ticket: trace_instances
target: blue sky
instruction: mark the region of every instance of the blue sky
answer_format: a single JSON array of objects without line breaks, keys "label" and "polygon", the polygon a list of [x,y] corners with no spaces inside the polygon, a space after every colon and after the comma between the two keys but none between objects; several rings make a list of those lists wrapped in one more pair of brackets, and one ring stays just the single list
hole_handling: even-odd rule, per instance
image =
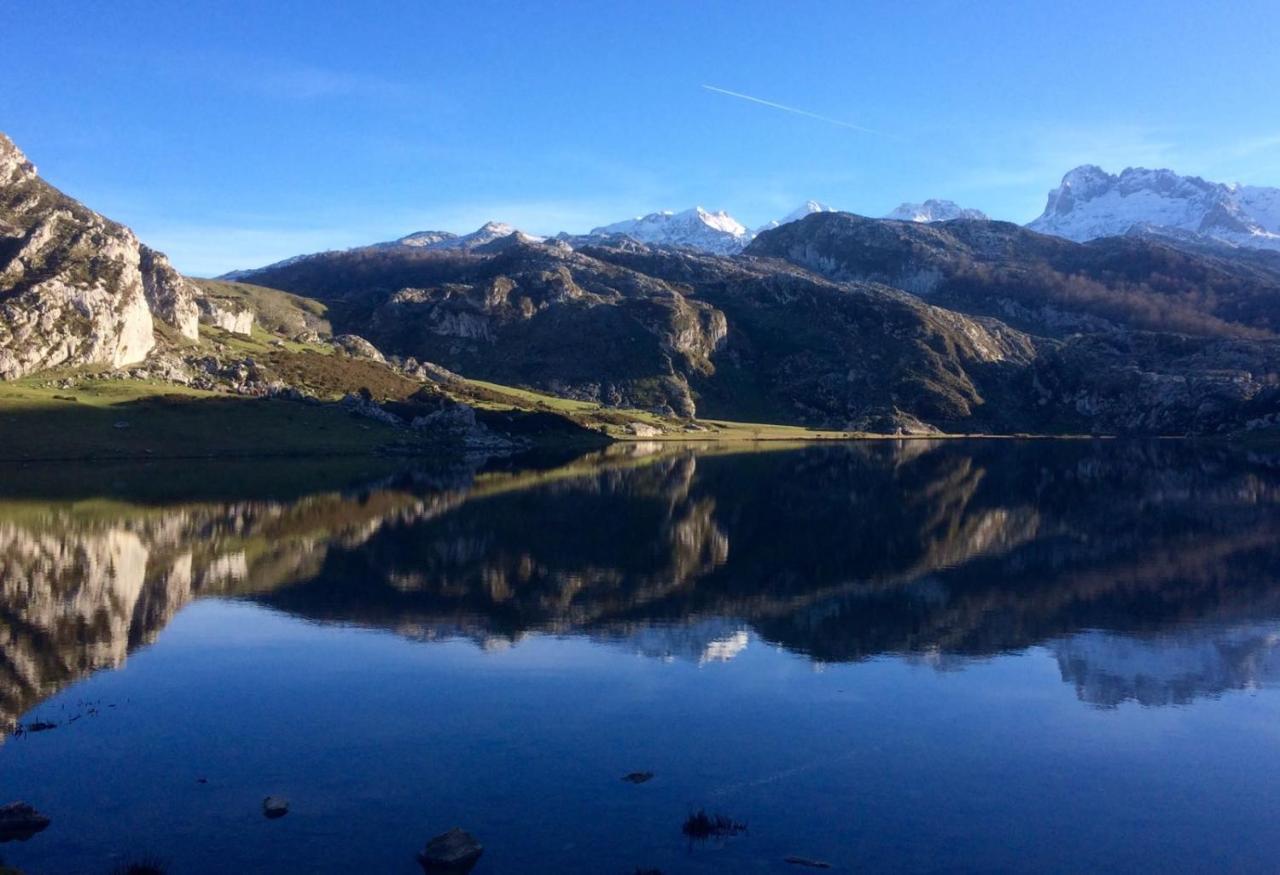
[{"label": "blue sky", "polygon": [[[304,252],[388,239],[419,229],[469,230],[494,217],[536,233],[578,230],[661,208],[722,207],[751,227],[787,212],[807,197],[873,216],[904,202],[942,196],[1016,222],[1034,218],[1065,171],[1079,164],[1164,166],[1218,180],[1280,186],[1280,4],[1273,2],[884,2],[404,2],[79,2],[0,0],[6,26],[0,123],[56,186],[133,229],[190,273],[211,274]],[[824,118],[791,113],[705,88],[704,84],[796,108]]]}]

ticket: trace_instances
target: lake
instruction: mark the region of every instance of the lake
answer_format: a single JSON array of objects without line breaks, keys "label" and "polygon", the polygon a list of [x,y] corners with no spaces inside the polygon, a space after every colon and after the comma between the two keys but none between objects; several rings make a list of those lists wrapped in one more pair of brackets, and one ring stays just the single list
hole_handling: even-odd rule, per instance
[{"label": "lake", "polygon": [[[747,451],[638,443],[586,456],[433,466],[382,461],[15,467],[0,474],[0,801],[26,801],[52,820],[43,832],[0,845],[4,862],[28,874],[109,873],[143,857],[164,861],[170,873],[420,873],[415,856],[429,838],[460,825],[485,845],[475,873],[806,872],[797,857],[845,872],[1275,871],[1280,848],[1280,454],[1176,441],[880,441]],[[699,809],[743,824],[737,835],[690,840],[681,825]],[[288,799],[286,817],[263,817],[266,795]]]}]

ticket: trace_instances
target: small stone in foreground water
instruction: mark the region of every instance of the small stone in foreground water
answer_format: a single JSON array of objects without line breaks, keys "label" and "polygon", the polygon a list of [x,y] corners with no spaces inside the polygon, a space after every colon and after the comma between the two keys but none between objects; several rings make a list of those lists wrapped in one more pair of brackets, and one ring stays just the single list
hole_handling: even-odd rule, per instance
[{"label": "small stone in foreground water", "polygon": [[286,815],[289,810],[289,802],[282,797],[274,796],[267,796],[263,802],[263,813],[266,818],[271,819],[277,819]]},{"label": "small stone in foreground water", "polygon": [[483,846],[472,836],[460,828],[456,827],[430,840],[419,855],[417,859],[426,873],[467,873],[473,868],[483,852]]},{"label": "small stone in foreground water", "polygon": [[25,841],[46,828],[51,822],[50,818],[38,812],[29,804],[22,802],[15,802],[0,807],[0,842],[17,841]]},{"label": "small stone in foreground water", "polygon": [[629,773],[621,779],[629,783],[638,784],[646,783],[654,777],[654,773],[646,771],[637,771]]}]

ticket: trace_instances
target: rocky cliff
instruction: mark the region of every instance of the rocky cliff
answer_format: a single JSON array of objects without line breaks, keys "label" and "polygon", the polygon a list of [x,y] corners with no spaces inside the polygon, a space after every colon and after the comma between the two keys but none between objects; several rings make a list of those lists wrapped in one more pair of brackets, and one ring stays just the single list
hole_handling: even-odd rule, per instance
[{"label": "rocky cliff", "polygon": [[118,367],[142,361],[157,346],[156,321],[169,326],[178,337],[194,340],[199,337],[199,291],[171,266],[165,256],[141,244],[128,228],[104,218],[41,180],[33,164],[7,137],[0,133],[0,380],[62,365],[95,365]]}]

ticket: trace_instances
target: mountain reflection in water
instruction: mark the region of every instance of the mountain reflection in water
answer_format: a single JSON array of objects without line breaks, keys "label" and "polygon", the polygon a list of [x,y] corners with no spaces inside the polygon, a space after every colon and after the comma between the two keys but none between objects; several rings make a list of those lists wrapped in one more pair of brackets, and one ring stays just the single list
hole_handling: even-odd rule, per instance
[{"label": "mountain reflection in water", "polygon": [[0,718],[10,727],[41,700],[95,670],[120,666],[131,650],[149,643],[188,602],[205,597],[245,598],[310,620],[383,628],[422,642],[462,637],[495,648],[537,633],[584,636],[651,656],[706,661],[732,659],[754,636],[823,664],[896,654],[949,669],[981,657],[1043,645],[1082,700],[1107,707],[1129,700],[1158,706],[1269,683],[1280,670],[1279,470],[1265,457],[1180,443],[944,442],[873,442],[732,455],[677,447],[628,447],[551,467],[501,471],[400,472],[358,486],[274,499],[164,501],[42,500],[26,491],[0,503]]}]

